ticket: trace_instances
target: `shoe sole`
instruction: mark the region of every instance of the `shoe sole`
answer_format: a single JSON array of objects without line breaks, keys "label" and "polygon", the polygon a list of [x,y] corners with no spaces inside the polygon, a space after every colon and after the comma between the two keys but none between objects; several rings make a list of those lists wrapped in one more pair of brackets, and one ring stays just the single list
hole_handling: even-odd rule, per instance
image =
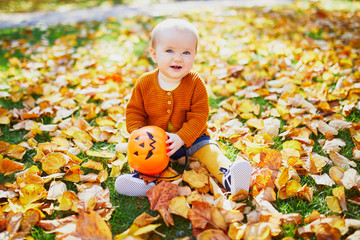
[{"label": "shoe sole", "polygon": [[235,187],[231,189],[231,194],[233,195],[235,194],[242,189],[247,191],[248,193],[251,180],[252,170],[252,168],[249,162],[245,160],[240,159],[233,163],[231,167],[231,185]]},{"label": "shoe sole", "polygon": [[115,182],[115,189],[118,193],[122,195],[133,196],[146,196],[146,192],[154,187],[156,185],[153,183],[149,183],[148,185],[141,179],[133,177],[132,176],[131,174],[125,174],[118,177]]}]

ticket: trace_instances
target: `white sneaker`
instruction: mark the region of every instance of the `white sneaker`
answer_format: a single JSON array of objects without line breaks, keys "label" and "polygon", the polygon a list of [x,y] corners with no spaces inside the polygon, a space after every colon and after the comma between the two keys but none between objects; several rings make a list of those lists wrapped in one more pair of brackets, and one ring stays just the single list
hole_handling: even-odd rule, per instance
[{"label": "white sneaker", "polygon": [[139,178],[139,173],[132,173],[128,174],[125,174],[121,175],[116,179],[115,184],[115,190],[120,194],[130,196],[146,196],[146,192],[154,187],[156,184],[152,182],[148,184],[146,184],[143,180]]},{"label": "white sneaker", "polygon": [[229,169],[221,168],[220,170],[224,172],[223,181],[223,186],[225,187],[227,191],[231,192],[232,195],[236,194],[237,192],[243,189],[244,190],[249,191],[250,182],[251,180],[252,168],[249,162],[243,159],[238,159],[230,165]]}]

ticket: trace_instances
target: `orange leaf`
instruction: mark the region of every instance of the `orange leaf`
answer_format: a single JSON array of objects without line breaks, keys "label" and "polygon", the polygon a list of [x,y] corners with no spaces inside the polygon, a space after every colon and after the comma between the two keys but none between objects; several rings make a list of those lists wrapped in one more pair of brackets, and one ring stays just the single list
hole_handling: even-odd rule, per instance
[{"label": "orange leaf", "polygon": [[281,166],[282,162],[282,156],[280,152],[274,149],[262,149],[260,153],[260,161],[259,165],[263,167],[267,167],[271,169],[272,170],[279,170]]},{"label": "orange leaf", "polygon": [[5,176],[10,174],[14,172],[15,171],[23,170],[25,167],[25,165],[21,163],[14,161],[11,160],[7,158],[5,158],[0,160],[0,173],[4,173],[5,175]]},{"label": "orange leaf", "polygon": [[100,240],[111,240],[112,238],[112,234],[108,224],[104,221],[98,213],[91,210],[89,214],[85,213],[81,213],[78,220],[76,224],[76,233],[74,234],[76,237],[80,237],[83,240],[91,240],[95,239]]},{"label": "orange leaf", "polygon": [[202,229],[206,227],[207,223],[211,223],[211,211],[213,207],[208,203],[206,202],[193,201],[195,202],[192,202],[192,208],[189,210],[188,217],[191,222],[193,228],[200,228]]},{"label": "orange leaf", "polygon": [[41,160],[42,164],[42,169],[48,174],[58,173],[60,172],[60,168],[64,167],[66,163],[67,163],[69,158],[65,155],[61,153],[51,153],[47,155]]}]

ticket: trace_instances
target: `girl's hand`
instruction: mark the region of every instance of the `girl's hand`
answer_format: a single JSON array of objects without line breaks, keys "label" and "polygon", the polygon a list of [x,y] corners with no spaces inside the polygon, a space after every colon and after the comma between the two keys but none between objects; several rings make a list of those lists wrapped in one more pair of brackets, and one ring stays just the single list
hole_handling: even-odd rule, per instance
[{"label": "girl's hand", "polygon": [[168,150],[169,150],[167,154],[169,157],[173,155],[180,147],[184,145],[184,141],[176,134],[172,133],[167,133],[168,139],[166,142],[168,145],[169,143]]}]

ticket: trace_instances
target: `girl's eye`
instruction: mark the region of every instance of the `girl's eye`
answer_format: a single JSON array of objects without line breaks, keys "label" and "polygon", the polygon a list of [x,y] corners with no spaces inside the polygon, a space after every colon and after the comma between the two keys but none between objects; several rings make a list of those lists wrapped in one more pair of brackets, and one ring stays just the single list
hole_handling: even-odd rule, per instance
[{"label": "girl's eye", "polygon": [[173,50],[167,49],[169,50],[166,50],[167,53],[173,53]]},{"label": "girl's eye", "polygon": [[186,55],[190,55],[192,54],[188,51],[186,51],[182,54]]}]

